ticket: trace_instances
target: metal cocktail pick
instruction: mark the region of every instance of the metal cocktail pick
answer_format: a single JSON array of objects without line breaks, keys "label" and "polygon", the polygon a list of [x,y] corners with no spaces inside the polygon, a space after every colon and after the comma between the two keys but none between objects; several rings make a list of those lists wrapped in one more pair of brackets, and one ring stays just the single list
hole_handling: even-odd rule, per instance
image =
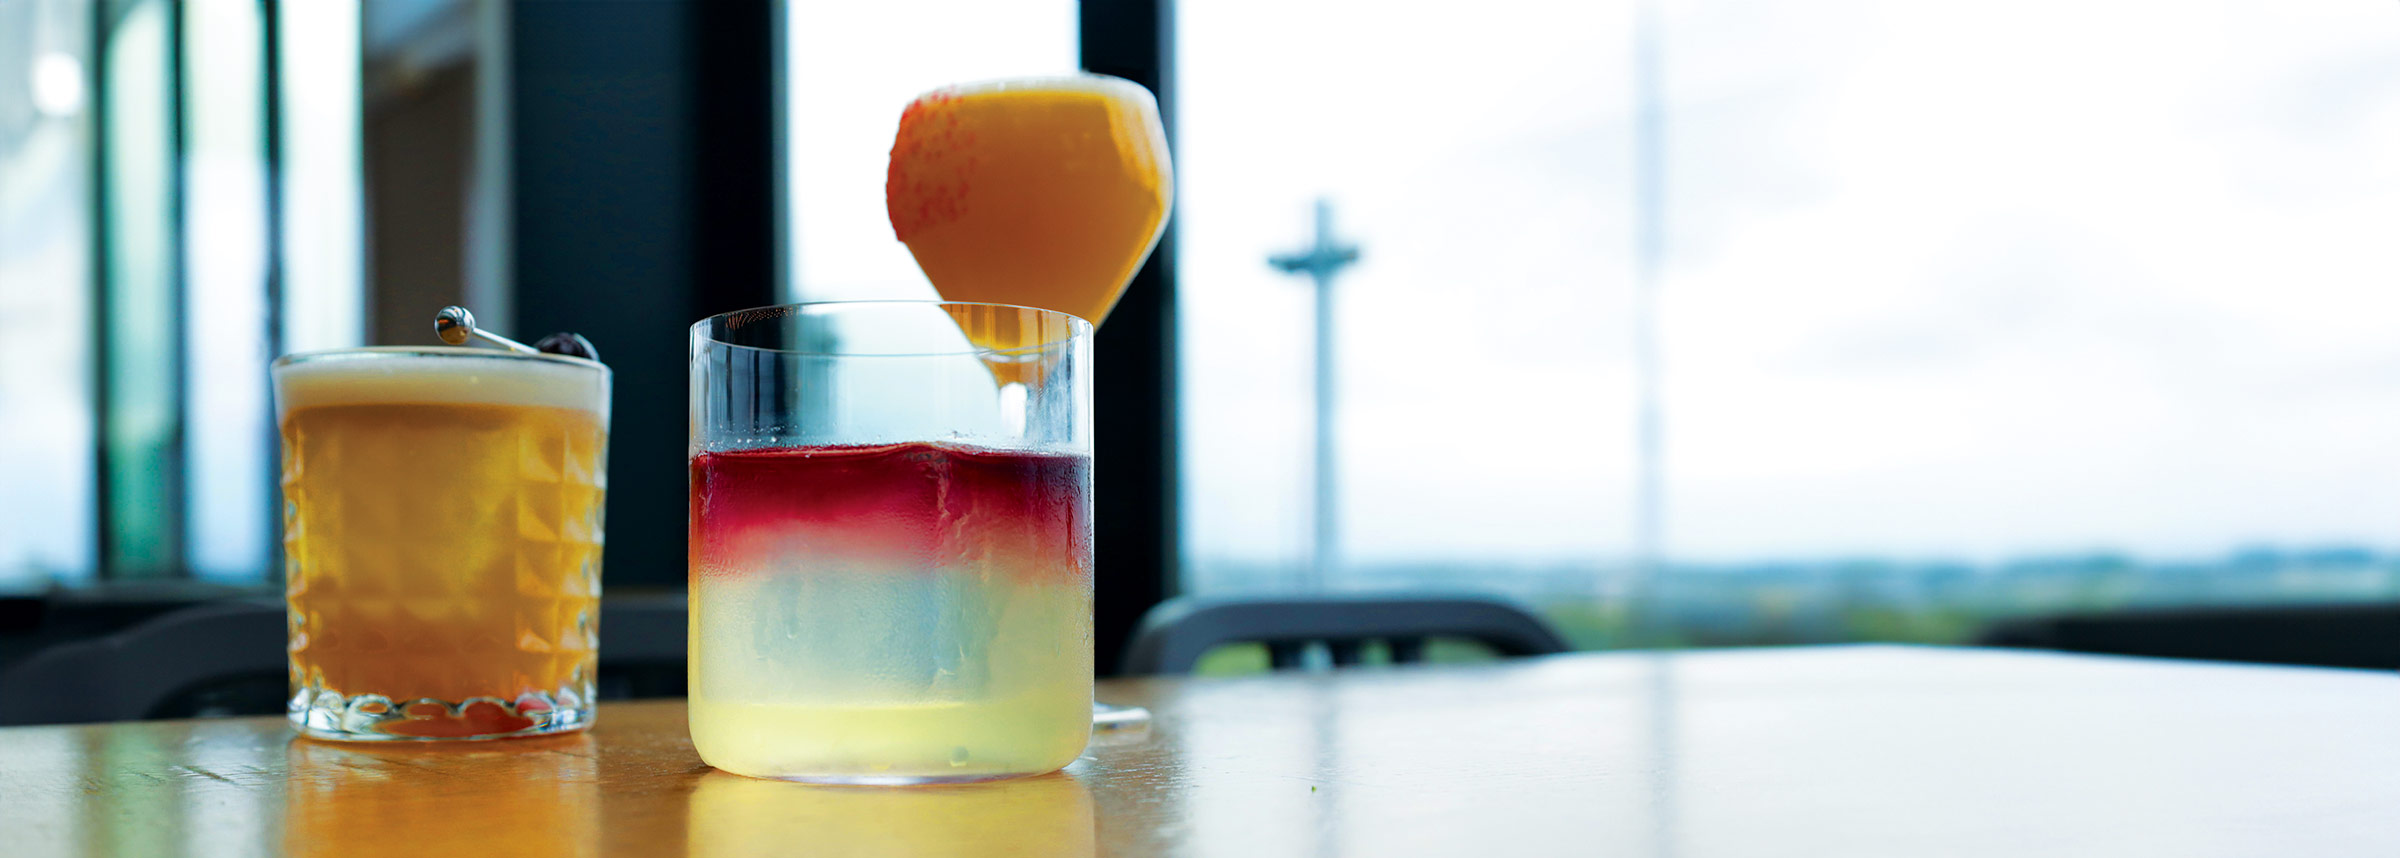
[{"label": "metal cocktail pick", "polygon": [[439,312],[436,319],[436,331],[441,340],[452,345],[467,345],[471,339],[479,337],[493,344],[517,353],[538,354],[538,350],[509,338],[477,328],[472,313],[462,306],[448,306]]},{"label": "metal cocktail pick", "polygon": [[570,332],[553,333],[530,347],[506,337],[477,328],[471,312],[460,306],[445,307],[436,317],[436,330],[441,340],[452,345],[465,345],[472,339],[478,337],[515,353],[560,355],[599,361],[597,350],[588,339]]}]

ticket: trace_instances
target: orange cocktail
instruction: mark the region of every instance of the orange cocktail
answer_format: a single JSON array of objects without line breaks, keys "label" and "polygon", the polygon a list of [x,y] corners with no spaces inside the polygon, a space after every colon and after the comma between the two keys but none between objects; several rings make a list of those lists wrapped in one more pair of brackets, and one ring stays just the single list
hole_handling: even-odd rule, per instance
[{"label": "orange cocktail", "polygon": [[353,349],[285,357],[274,366],[282,449],[292,722],[307,736],[346,740],[480,738],[576,730],[591,723],[609,410],[609,370],[594,361],[550,355],[525,356],[481,349]]},{"label": "orange cocktail", "polygon": [[1159,239],[1172,201],[1171,165],[1155,99],[1141,86],[1115,77],[1088,76],[1000,81],[935,90],[912,101],[901,117],[887,177],[887,209],[895,231],[945,300],[1013,304],[1070,313],[1097,324],[1103,320]]}]

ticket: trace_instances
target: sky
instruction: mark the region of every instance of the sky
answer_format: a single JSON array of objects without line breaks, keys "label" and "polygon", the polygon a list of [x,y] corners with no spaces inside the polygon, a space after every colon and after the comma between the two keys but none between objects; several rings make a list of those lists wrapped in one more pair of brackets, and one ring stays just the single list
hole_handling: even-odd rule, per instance
[{"label": "sky", "polygon": [[1669,48],[1671,95],[1671,254],[1662,326],[1669,368],[1671,551],[1686,555],[1961,553],[1980,557],[2091,549],[2194,556],[2254,541],[2400,544],[2400,342],[2399,259],[2387,250],[2400,222],[2400,7],[2389,4],[2109,3],[1969,8],[1859,4],[1848,19],[1749,20],[1756,46],[1711,41],[1715,20],[1684,20]]},{"label": "sky", "polygon": [[[2186,559],[2254,543],[2400,545],[2400,254],[2400,6],[2382,2],[2050,2],[1997,4],[1661,2],[1666,263],[1660,293],[1667,557],[1687,563],[1870,556],[1980,560],[2089,550]],[[1215,0],[1179,5],[1178,202],[1186,556],[1197,566],[1299,563],[1309,555],[1311,290],[1264,261],[1309,241],[1311,201],[1323,196],[1364,258],[1337,281],[1342,554],[1352,563],[1620,564],[1632,550],[1632,5],[1492,0],[1469,15],[1406,15],[1370,2]],[[1056,71],[1073,65],[1072,4],[1035,2],[1005,13],[980,4],[901,4],[793,28],[793,229],[797,293],[813,298],[931,295],[881,216],[881,169],[898,109],[918,91],[954,80]],[[949,23],[911,29],[905,53],[880,36],[916,19]]]}]

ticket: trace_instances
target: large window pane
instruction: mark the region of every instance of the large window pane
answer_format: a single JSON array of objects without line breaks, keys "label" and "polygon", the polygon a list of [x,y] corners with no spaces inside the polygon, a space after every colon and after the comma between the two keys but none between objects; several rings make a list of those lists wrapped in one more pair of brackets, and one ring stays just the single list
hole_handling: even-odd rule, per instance
[{"label": "large window pane", "polygon": [[1305,248],[1313,239],[1313,200],[1327,200],[1340,238],[1359,245],[1361,261],[1337,275],[1334,311],[1339,527],[1329,586],[1477,584],[1568,589],[1591,586],[1596,561],[1624,554],[1630,454],[1626,349],[1627,264],[1626,23],[1619,8],[1528,2],[1484,3],[1466,15],[1414,15],[1367,3],[1232,2],[1179,5],[1181,301],[1187,590],[1296,589],[1311,560],[1312,286],[1269,267],[1269,256]]},{"label": "large window pane", "polygon": [[1187,586],[1201,592],[1292,588],[1309,559],[1309,286],[1264,263],[1309,241],[1308,200],[1323,195],[1363,259],[1337,279],[1340,564],[1329,585],[1489,588],[1556,604],[1585,641],[1635,561],[1634,215],[1635,176],[1659,178],[1662,536],[1657,612],[1683,640],[1960,639],[1996,615],[2148,605],[2400,599],[2400,341],[2389,335],[2400,211],[2400,6],[2058,2],[1987,7],[1862,2],[1656,3],[1664,146],[1659,165],[1633,162],[1635,3],[1576,9],[1505,0],[1426,23],[1370,5],[1322,2],[1182,4],[1181,12]]},{"label": "large window pane", "polygon": [[268,580],[272,468],[265,368],[271,343],[267,275],[268,233],[266,163],[264,15],[260,5],[249,0],[187,0],[183,41],[183,152],[186,216],[182,238],[185,279],[187,526],[190,571],[197,577],[240,584]]},{"label": "large window pane", "polygon": [[274,5],[279,21],[277,48],[280,163],[283,345],[290,352],[352,347],[366,342],[362,185],[360,0],[325,0],[321,2],[285,2]]},{"label": "large window pane", "polygon": [[90,3],[77,0],[0,3],[0,59],[0,94],[0,590],[35,589],[52,582],[88,579],[94,573],[94,433],[90,353],[92,169]]}]

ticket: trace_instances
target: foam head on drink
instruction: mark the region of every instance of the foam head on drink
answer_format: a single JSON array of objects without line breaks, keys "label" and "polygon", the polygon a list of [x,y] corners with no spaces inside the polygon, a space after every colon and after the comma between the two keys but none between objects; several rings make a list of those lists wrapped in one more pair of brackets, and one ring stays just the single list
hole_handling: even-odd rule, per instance
[{"label": "foam head on drink", "polygon": [[700,453],[692,459],[690,734],[703,760],[719,769],[757,776],[868,783],[968,780],[1047,772],[1073,761],[1088,740],[1093,669],[1091,629],[1090,458],[1084,454],[992,450],[912,443],[853,447],[793,447]]},{"label": "foam head on drink", "polygon": [[274,368],[282,449],[293,721],[303,732],[327,738],[446,738],[553,732],[588,725],[595,663],[609,396],[608,371],[595,361],[467,349],[357,350],[286,358]]}]

